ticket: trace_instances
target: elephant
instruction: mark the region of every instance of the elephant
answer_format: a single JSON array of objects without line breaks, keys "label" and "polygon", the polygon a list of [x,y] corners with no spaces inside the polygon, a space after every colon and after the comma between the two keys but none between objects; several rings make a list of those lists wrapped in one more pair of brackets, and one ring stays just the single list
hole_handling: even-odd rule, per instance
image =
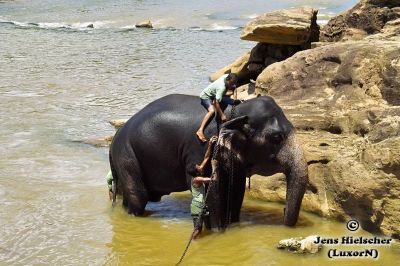
[{"label": "elephant", "polygon": [[[199,141],[195,133],[205,113],[205,109],[200,104],[199,97],[180,94],[170,94],[150,103],[130,118],[114,137],[109,152],[110,167],[116,184],[116,192],[122,195],[122,202],[128,213],[137,216],[143,215],[147,202],[160,202],[162,195],[189,190],[191,186],[191,180],[196,175],[194,168],[203,158],[208,144]],[[270,96],[261,96],[244,102],[235,107],[234,111],[229,107],[224,110],[229,122],[222,123],[217,115],[206,127],[205,134],[208,138],[221,132],[218,142],[223,151],[220,160],[220,178],[207,201],[210,208],[209,228],[216,229],[224,228],[230,223],[239,222],[240,212],[244,196],[246,177],[256,174],[267,176],[280,172],[285,173],[287,185],[286,201],[283,218],[283,224],[293,227],[297,222],[302,201],[308,181],[308,168],[302,149],[296,138],[295,128],[286,117],[281,109]],[[230,190],[225,189],[231,171],[230,162],[235,164],[235,176],[230,184]],[[226,202],[226,192],[234,196],[227,216],[226,207],[220,204]],[[206,173],[211,175],[211,167],[207,167]]]}]

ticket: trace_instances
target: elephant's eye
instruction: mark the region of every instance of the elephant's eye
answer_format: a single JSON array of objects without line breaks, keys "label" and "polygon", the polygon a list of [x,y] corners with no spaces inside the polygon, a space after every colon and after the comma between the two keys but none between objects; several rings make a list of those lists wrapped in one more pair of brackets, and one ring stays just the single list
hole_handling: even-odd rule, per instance
[{"label": "elephant's eye", "polygon": [[271,142],[277,144],[283,141],[284,137],[282,133],[273,133],[275,134],[271,134],[269,138]]}]

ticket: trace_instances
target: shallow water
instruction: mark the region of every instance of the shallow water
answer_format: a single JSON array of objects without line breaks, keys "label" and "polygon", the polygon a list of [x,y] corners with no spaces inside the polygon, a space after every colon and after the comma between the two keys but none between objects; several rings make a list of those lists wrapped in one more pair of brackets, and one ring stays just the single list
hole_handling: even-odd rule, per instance
[{"label": "shallow water", "polygon": [[[150,205],[151,216],[144,218],[129,217],[119,206],[113,212],[108,201],[104,177],[108,170],[107,148],[95,148],[76,141],[110,135],[115,131],[107,122],[115,118],[127,118],[155,98],[174,92],[196,94],[209,83],[206,77],[255,45],[251,42],[239,41],[240,27],[252,17],[265,11],[304,5],[319,7],[321,21],[355,3],[338,0],[334,5],[328,1],[282,1],[273,4],[265,1],[256,1],[250,6],[247,1],[156,1],[57,1],[0,1],[0,167],[0,265],[91,265],[174,264],[180,256],[191,230],[188,194],[180,194]],[[274,250],[276,240],[297,235],[343,233],[344,225],[305,214],[301,215],[306,222],[295,230],[282,226],[276,210],[283,207],[246,200],[245,214],[242,223],[222,234],[209,234],[193,244],[185,260],[187,264],[213,264],[281,265],[287,263],[309,263],[325,261],[324,255],[301,257]],[[155,23],[155,30],[139,30],[131,26],[136,22],[150,17]],[[389,251],[382,258],[394,258],[399,252]],[[93,29],[86,27],[91,23],[95,24]]]},{"label": "shallow water", "polygon": [[[345,224],[326,220],[311,214],[302,213],[296,228],[287,227],[282,225],[283,214],[282,205],[257,201],[246,198],[240,224],[234,225],[223,233],[203,232],[200,239],[193,241],[185,258],[183,265],[321,265],[325,264],[356,265],[391,265],[400,258],[400,249],[395,246],[370,246],[379,250],[380,256],[378,260],[368,259],[329,259],[327,255],[329,249],[334,248],[341,250],[363,250],[369,246],[347,247],[343,245],[325,246],[319,253],[310,255],[296,254],[276,249],[277,242],[282,239],[312,235],[316,234],[324,237],[361,236],[371,236],[361,230],[354,233],[348,231]],[[110,248],[105,265],[128,265],[139,260],[145,265],[174,265],[179,259],[186,245],[192,230],[192,225],[188,211],[184,211],[190,202],[190,195],[186,193],[177,193],[172,196],[164,198],[163,202],[151,204],[147,218],[130,217],[122,208],[117,208],[110,214],[113,231],[112,241],[106,245]]]}]

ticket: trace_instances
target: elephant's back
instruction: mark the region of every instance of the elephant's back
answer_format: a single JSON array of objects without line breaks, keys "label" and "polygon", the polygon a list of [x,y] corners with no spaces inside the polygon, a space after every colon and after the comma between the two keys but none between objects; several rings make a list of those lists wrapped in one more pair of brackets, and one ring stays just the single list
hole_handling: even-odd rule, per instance
[{"label": "elephant's back", "polygon": [[[199,97],[187,95],[176,94],[172,94],[156,100],[149,104],[129,119],[116,135],[113,142],[113,152],[120,154],[127,150],[132,150],[137,158],[140,164],[146,186],[152,190],[167,194],[172,191],[187,190],[187,185],[185,179],[186,155],[187,149],[194,145],[199,145],[195,135],[196,130],[200,125],[201,120],[207,111],[201,106]],[[125,149],[128,145],[129,149]]]},{"label": "elephant's back", "polygon": [[153,133],[148,131],[152,129],[154,133],[160,130],[164,131],[165,133],[178,130],[180,131],[183,129],[189,130],[193,126],[199,124],[205,113],[205,109],[201,106],[199,97],[190,95],[176,94],[171,94],[156,100],[150,103],[137,113],[130,118],[127,122],[126,127],[140,135],[143,134],[147,135]]}]

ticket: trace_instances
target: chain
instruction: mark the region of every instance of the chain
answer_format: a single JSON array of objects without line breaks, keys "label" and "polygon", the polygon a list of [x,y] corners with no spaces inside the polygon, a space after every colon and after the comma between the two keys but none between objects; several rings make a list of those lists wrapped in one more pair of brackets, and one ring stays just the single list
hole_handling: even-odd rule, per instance
[{"label": "chain", "polygon": [[[234,174],[234,167],[233,152],[231,148],[230,155],[230,177],[228,183],[228,194],[227,201],[226,216],[225,227],[231,223],[231,212],[230,208],[231,202],[231,193],[233,184]],[[212,168],[212,171],[210,183],[207,189],[206,194],[204,198],[204,204],[203,210],[201,216],[202,216],[207,206],[206,205],[207,199],[212,187],[216,180],[215,179],[219,167],[215,167],[217,168]],[[194,228],[184,251],[180,259],[176,265],[179,265],[183,260],[188,250],[193,239],[193,236],[195,232],[196,228]],[[218,159],[219,154],[220,146],[217,141],[213,151],[213,156],[212,154],[211,160],[215,160],[219,162],[219,157]],[[231,120],[235,116],[236,106],[232,104],[230,118]],[[234,96],[234,100],[238,99],[237,98],[237,91],[235,90]],[[219,136],[220,127],[217,122],[217,131]],[[232,140],[230,140],[231,144],[232,146]]]},{"label": "chain", "polygon": [[[234,164],[232,147],[231,147],[229,159],[230,159],[230,173],[228,181],[228,188],[227,199],[226,216],[225,227],[227,227],[231,222],[231,203],[232,199],[231,197],[233,184],[234,174]],[[230,140],[231,142],[232,144],[232,140]]]},{"label": "chain", "polygon": [[[212,187],[216,180],[214,177],[218,174],[216,173],[217,169],[215,168],[212,169],[211,179],[204,198],[204,204],[202,212],[200,215],[200,220],[202,223],[202,217],[206,208],[206,204],[209,193]],[[183,260],[188,250],[193,239],[193,236],[197,228],[195,226],[194,228],[191,235],[189,240],[183,253],[180,259],[176,265],[179,265]],[[218,139],[217,141],[214,148],[212,158],[211,156],[211,160],[218,160],[217,156],[219,155],[219,151],[220,147],[218,144]]]}]

